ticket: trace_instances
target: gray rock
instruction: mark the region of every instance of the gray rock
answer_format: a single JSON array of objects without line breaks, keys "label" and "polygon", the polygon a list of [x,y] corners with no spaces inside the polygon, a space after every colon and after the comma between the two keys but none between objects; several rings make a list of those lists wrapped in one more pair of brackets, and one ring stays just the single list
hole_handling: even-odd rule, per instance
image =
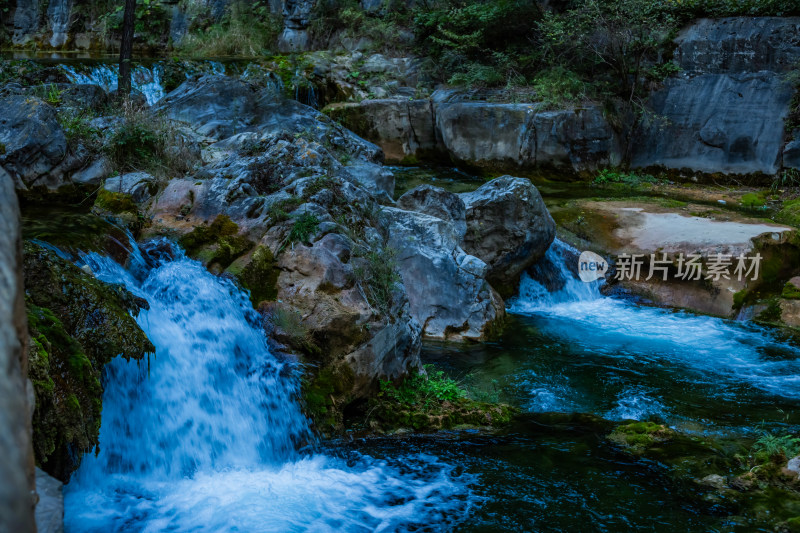
[{"label": "gray rock", "polygon": [[365,162],[345,167],[345,171],[359,185],[372,194],[376,199],[382,203],[392,203],[395,185],[395,181],[394,174],[377,164]]},{"label": "gray rock", "polygon": [[0,163],[16,180],[17,188],[23,189],[40,185],[55,189],[64,183],[63,173],[57,169],[67,153],[67,140],[57,119],[55,110],[40,99],[18,95],[13,95],[0,99],[0,147]]},{"label": "gray rock", "polygon": [[[773,176],[779,171],[784,140],[783,125],[793,91],[784,78],[784,73],[800,60],[800,48],[795,37],[800,31],[800,17],[741,17],[717,19],[701,19],[684,29],[677,38],[676,61],[683,70],[682,75],[667,80],[663,88],[652,95],[648,103],[657,119],[646,122],[635,135],[637,141],[632,146],[632,167],[660,166],[665,168],[713,173],[744,174],[761,172]],[[789,149],[789,163],[794,160]]]},{"label": "gray rock", "polygon": [[467,255],[459,247],[460,236],[452,223],[426,214],[386,207],[382,211],[389,237],[388,245],[397,251],[398,268],[408,295],[411,315],[422,325],[422,332],[425,338],[457,341],[486,339],[493,325],[504,316],[504,302],[480,274],[485,272],[479,259]]},{"label": "gray rock", "polygon": [[75,173],[71,177],[72,182],[79,185],[99,185],[105,179],[111,175],[113,171],[113,167],[110,161],[105,156],[92,161],[89,165]]},{"label": "gray rock", "polygon": [[156,182],[154,177],[144,172],[134,172],[112,177],[107,179],[103,185],[104,189],[110,192],[127,194],[131,196],[134,202],[141,204],[147,201],[151,198],[151,191],[155,188]]},{"label": "gray rock", "polygon": [[30,419],[32,408],[28,403],[26,392],[27,359],[25,352],[27,333],[26,317],[23,295],[19,212],[12,178],[0,167],[0,200],[3,204],[0,210],[0,447],[3,451],[3,459],[0,464],[0,531],[28,533],[35,531],[32,493],[34,486]]},{"label": "gray rock", "polygon": [[59,533],[63,532],[63,527],[64,507],[62,489],[62,482],[52,477],[40,469],[36,467],[36,490],[39,500],[35,509],[35,517],[38,533]]},{"label": "gray rock", "polygon": [[400,162],[408,158],[422,159],[436,154],[437,146],[433,109],[429,100],[389,99],[367,100],[357,103],[337,104],[326,109],[326,112],[359,135],[379,145],[383,149],[387,162]]},{"label": "gray rock", "polygon": [[463,244],[464,250],[484,261],[490,267],[486,279],[505,297],[516,291],[521,273],[543,256],[555,237],[555,224],[535,186],[527,179],[504,176],[490,181],[473,192],[459,195],[465,204],[467,229]]},{"label": "gray rock", "polygon": [[787,469],[797,473],[800,474],[800,456],[796,456],[788,461],[787,465]]},{"label": "gray rock", "polygon": [[458,195],[441,188],[429,185],[422,185],[403,194],[397,201],[397,206],[401,209],[423,213],[452,223],[459,238],[463,239],[467,231],[466,218],[466,208],[464,202]]},{"label": "gray rock", "polygon": [[454,159],[477,167],[511,169],[557,168],[573,172],[581,172],[619,163],[622,157],[618,137],[604,116],[603,110],[598,106],[542,112],[538,104],[504,104],[484,102],[464,102],[456,101],[435,104],[436,126],[440,149],[444,150]]},{"label": "gray rock", "polygon": [[778,172],[783,141],[783,123],[793,91],[778,74],[767,72],[730,74],[703,74],[693,77],[668,80],[663,89],[653,94],[648,103],[658,118],[643,124],[638,140],[633,146],[632,166],[637,167],[660,166],[673,169],[686,169],[711,173],[718,172],[740,174],[759,172],[774,175]]},{"label": "gray rock", "polygon": [[725,488],[727,484],[726,480],[723,476],[716,474],[711,474],[697,481],[701,485],[717,489],[721,489]]},{"label": "gray rock", "polygon": [[800,17],[732,17],[717,19],[700,19],[685,28],[676,39],[678,46],[674,55],[676,61],[684,71],[696,73],[729,73],[766,71],[783,72],[791,70],[800,57],[800,44],[797,40],[797,36],[800,32]]},{"label": "gray rock", "polygon": [[796,139],[786,144],[783,153],[783,166],[800,170],[800,139]]}]

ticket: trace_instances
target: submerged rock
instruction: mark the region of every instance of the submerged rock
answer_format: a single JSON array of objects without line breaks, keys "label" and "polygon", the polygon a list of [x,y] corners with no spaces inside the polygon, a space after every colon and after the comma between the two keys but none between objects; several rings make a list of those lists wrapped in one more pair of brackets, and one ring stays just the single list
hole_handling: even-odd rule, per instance
[{"label": "submerged rock", "polygon": [[459,195],[466,207],[467,230],[463,243],[464,250],[485,262],[489,267],[485,278],[506,298],[516,291],[520,276],[526,269],[543,257],[555,237],[555,223],[535,186],[527,179],[504,176],[490,181],[473,192]]}]

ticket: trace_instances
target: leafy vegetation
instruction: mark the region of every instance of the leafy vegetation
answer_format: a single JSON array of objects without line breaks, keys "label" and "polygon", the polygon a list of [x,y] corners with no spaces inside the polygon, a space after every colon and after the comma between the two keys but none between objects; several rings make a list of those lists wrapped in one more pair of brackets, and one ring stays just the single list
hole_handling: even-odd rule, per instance
[{"label": "leafy vegetation", "polygon": [[397,271],[396,251],[390,248],[376,248],[369,249],[364,255],[362,265],[355,268],[355,275],[359,280],[369,303],[384,315],[389,317],[392,304],[392,296],[395,286],[401,279]]},{"label": "leafy vegetation", "polygon": [[[272,15],[267,1],[257,1],[253,2],[237,1],[232,3],[222,20],[217,23],[212,23],[196,25],[182,40],[177,50],[180,54],[195,57],[239,56],[254,57],[267,54],[273,51],[281,25],[279,20]],[[196,17],[195,20],[203,22],[204,17]],[[210,16],[204,19],[210,22]]]},{"label": "leafy vegetation", "polygon": [[294,221],[287,240],[292,243],[300,242],[303,243],[308,243],[309,239],[316,231],[319,224],[319,219],[314,215],[310,213],[303,213],[294,218]]},{"label": "leafy vegetation", "polygon": [[176,174],[183,174],[191,169],[191,158],[186,151],[182,138],[174,128],[171,122],[162,116],[138,107],[127,101],[122,108],[122,121],[114,128],[104,148],[111,161],[119,172],[127,172],[137,170],[147,171],[157,176],[172,177]]},{"label": "leafy vegetation", "polygon": [[631,186],[636,186],[647,183],[658,183],[657,179],[651,175],[647,174],[638,174],[634,172],[624,172],[613,169],[602,169],[593,180],[593,184],[597,185],[616,184],[623,184]]},{"label": "leafy vegetation", "polygon": [[413,375],[405,380],[399,386],[385,379],[380,382],[380,395],[400,404],[416,407],[428,408],[434,404],[446,401],[454,401],[467,396],[466,391],[454,380],[446,376],[443,371],[437,369],[432,365],[424,365],[425,373]]}]

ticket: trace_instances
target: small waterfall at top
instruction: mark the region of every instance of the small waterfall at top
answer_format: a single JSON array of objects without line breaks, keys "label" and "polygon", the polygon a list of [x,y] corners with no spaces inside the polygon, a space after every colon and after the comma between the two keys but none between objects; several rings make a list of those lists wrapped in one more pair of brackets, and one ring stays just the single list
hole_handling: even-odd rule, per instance
[{"label": "small waterfall at top", "polygon": [[297,450],[298,445],[313,439],[297,401],[298,383],[294,366],[271,355],[257,316],[245,295],[230,282],[209,273],[201,264],[178,253],[176,258],[164,257],[164,245],[156,244],[148,256],[135,255],[128,271],[108,258],[91,255],[85,258],[97,278],[122,285],[151,305],[136,318],[157,349],[150,362],[116,359],[106,367],[99,454],[88,454],[65,491],[65,525],[69,532],[150,531],[206,531],[371,530],[394,531],[443,521],[453,523],[464,519],[473,499],[466,474],[457,475],[434,457],[409,454],[385,462],[352,453],[347,460]]},{"label": "small waterfall at top", "polygon": [[[63,63],[60,67],[66,73],[72,83],[98,85],[107,92],[111,92],[117,89],[119,69],[118,64],[104,64],[81,68],[77,68]],[[160,63],[155,63],[150,66],[138,65],[134,67],[132,74],[132,88],[142,93],[145,97],[148,104],[153,105],[166,95],[163,83],[164,65]],[[226,69],[222,63],[212,61],[204,62],[204,72],[215,74],[224,74]],[[190,71],[185,76],[189,77]]]},{"label": "small waterfall at top", "polygon": [[47,11],[47,15],[52,33],[50,44],[52,47],[57,48],[65,44],[68,39],[68,32],[70,24],[71,12],[71,6],[72,0],[50,0]]}]

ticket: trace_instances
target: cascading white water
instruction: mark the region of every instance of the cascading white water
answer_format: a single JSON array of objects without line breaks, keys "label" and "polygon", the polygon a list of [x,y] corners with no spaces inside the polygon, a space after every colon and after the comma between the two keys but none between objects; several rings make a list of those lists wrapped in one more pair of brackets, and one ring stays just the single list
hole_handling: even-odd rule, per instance
[{"label": "cascading white water", "polygon": [[[117,89],[119,69],[118,64],[102,64],[89,67],[77,68],[67,64],[59,65],[72,83],[96,85],[101,87],[107,92],[111,92]],[[152,105],[167,95],[163,85],[164,66],[160,63],[155,63],[150,66],[139,65],[135,66],[132,72],[132,87],[144,95],[148,104]],[[214,61],[206,61],[203,70],[213,74],[224,74],[226,70],[224,64]]]},{"label": "cascading white water", "polygon": [[297,379],[292,364],[277,360],[268,350],[263,332],[246,296],[231,283],[210,274],[200,264],[181,255],[173,260],[147,261],[136,255],[128,272],[109,259],[93,255],[85,258],[97,277],[105,281],[121,283],[151,306],[136,318],[157,349],[149,363],[117,359],[107,366],[99,454],[87,455],[65,491],[65,522],[67,531],[205,531],[372,530],[391,531],[434,522],[449,523],[463,519],[473,502],[468,477],[454,475],[451,468],[432,457],[413,454],[395,459],[395,464],[355,454],[347,461],[327,455],[297,452],[297,446],[312,437],[297,401]]},{"label": "cascading white water", "polygon": [[[567,343],[575,353],[581,353],[588,360],[601,358],[610,364],[625,365],[634,364],[643,371],[679,367],[684,376],[688,374],[698,381],[711,379],[721,384],[743,384],[779,398],[800,400],[800,349],[775,337],[775,333],[762,327],[679,311],[637,305],[627,300],[604,296],[599,292],[600,282],[583,283],[575,274],[579,252],[557,240],[548,251],[545,259],[532,274],[523,275],[519,296],[509,302],[510,312],[537,317],[536,327],[544,334]],[[525,385],[531,392],[531,408],[538,411],[561,410],[592,410],[587,406],[578,404],[580,397],[560,375],[528,376]],[[616,406],[604,415],[610,418],[641,418],[654,414],[664,415],[661,399],[652,396],[646,388],[636,385],[635,380],[620,394]],[[576,268],[569,268],[573,260]]]}]

